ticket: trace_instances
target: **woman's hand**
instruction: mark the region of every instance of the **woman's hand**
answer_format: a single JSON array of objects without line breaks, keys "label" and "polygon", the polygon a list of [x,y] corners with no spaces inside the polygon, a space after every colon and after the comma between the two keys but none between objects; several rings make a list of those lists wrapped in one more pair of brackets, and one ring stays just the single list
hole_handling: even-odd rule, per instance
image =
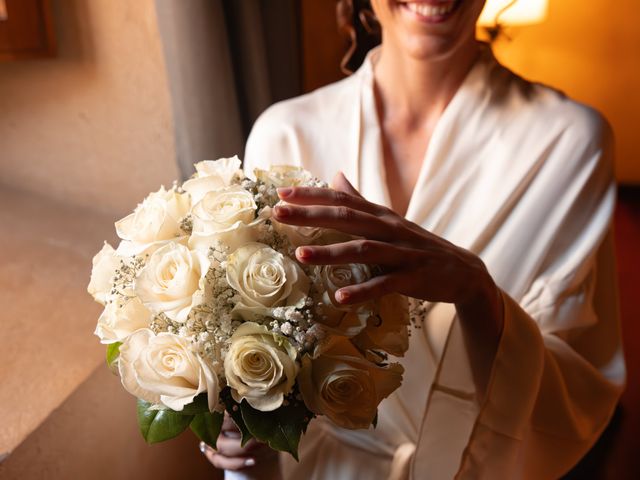
[{"label": "woman's hand", "polygon": [[[363,283],[343,288],[336,292],[336,301],[345,304],[358,303],[394,292],[433,302],[443,302],[455,304],[460,320],[471,344],[472,355],[491,365],[503,327],[502,298],[484,264],[478,256],[439,237],[400,216],[390,209],[365,200],[340,172],[334,180],[334,189],[291,187],[278,189],[278,195],[287,204],[274,207],[276,221],[292,225],[324,227],[341,231],[361,238],[341,243],[323,246],[303,246],[296,250],[297,259],[304,264],[336,264],[359,263],[373,264],[382,268],[383,273]],[[478,374],[479,390],[483,392],[489,371]]]},{"label": "woman's hand", "polygon": [[[252,439],[243,447],[241,445],[241,435],[239,430],[229,415],[226,412],[221,431],[216,443],[217,449],[215,450],[202,442],[200,444],[200,448],[202,452],[211,463],[217,468],[227,470],[246,470],[259,465],[260,471],[267,471],[276,472],[279,470],[277,453],[264,444]],[[266,478],[277,478],[275,472],[272,477],[263,477]]]}]

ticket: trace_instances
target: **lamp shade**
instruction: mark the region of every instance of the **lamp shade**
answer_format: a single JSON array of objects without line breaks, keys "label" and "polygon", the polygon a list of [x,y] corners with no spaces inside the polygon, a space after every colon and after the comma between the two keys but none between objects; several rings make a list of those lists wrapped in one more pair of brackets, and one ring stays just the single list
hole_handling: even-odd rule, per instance
[{"label": "lamp shade", "polygon": [[482,12],[478,21],[478,25],[488,27],[494,26],[497,22],[504,26],[517,25],[529,25],[543,22],[547,16],[548,4],[548,0],[509,0],[487,0],[486,4]]}]

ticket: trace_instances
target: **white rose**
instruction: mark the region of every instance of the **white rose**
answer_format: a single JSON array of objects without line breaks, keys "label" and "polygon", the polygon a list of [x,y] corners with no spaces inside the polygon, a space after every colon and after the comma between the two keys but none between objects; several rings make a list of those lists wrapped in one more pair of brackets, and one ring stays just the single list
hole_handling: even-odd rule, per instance
[{"label": "white rose", "polygon": [[113,287],[113,280],[116,273],[116,270],[120,268],[124,258],[117,255],[115,250],[105,241],[103,248],[94,257],[92,263],[93,264],[90,281],[87,290],[99,304],[105,305],[111,295],[110,293]]},{"label": "white rose", "polygon": [[206,252],[219,241],[228,246],[231,252],[239,246],[257,240],[260,233],[258,226],[265,220],[261,218],[256,218],[256,206],[252,194],[239,186],[231,186],[219,191],[208,192],[192,209],[193,227],[192,234],[189,240],[190,247]]},{"label": "white rose", "polygon": [[317,414],[325,415],[338,426],[349,429],[368,429],[374,419],[380,402],[400,386],[404,369],[400,364],[391,364],[385,367],[381,367],[369,361],[344,337],[335,337],[329,348],[315,359],[305,356],[302,360],[302,367],[297,380],[305,403],[309,409]]},{"label": "white rose", "polygon": [[200,304],[203,300],[204,277],[209,269],[209,262],[206,256],[196,251],[192,251],[183,245],[171,242],[153,253],[135,280],[135,292],[145,306],[155,313],[164,313],[172,320],[182,322],[186,320],[192,307]]},{"label": "white rose", "polygon": [[277,165],[275,166],[271,166],[268,170],[254,169],[254,174],[257,180],[261,181],[268,185],[272,185],[277,188],[287,186],[296,186],[308,184],[314,179],[310,172],[302,168],[288,165]]},{"label": "white rose", "polygon": [[336,334],[351,337],[361,332],[366,326],[368,321],[375,313],[375,309],[372,303],[353,305],[345,305],[338,303],[335,297],[336,292],[341,288],[367,281],[372,277],[369,267],[363,264],[348,264],[346,265],[335,265],[315,266],[314,271],[314,279],[319,296],[320,305],[319,310],[320,316],[317,320],[328,330]]},{"label": "white rose", "polygon": [[286,338],[272,334],[265,327],[252,322],[246,322],[239,327],[230,339],[230,346],[225,359],[225,375],[233,397],[238,403],[245,399],[254,408],[261,411],[271,411],[280,407],[283,403],[284,395],[289,393],[294,384],[298,371],[298,366],[296,362],[296,352]]},{"label": "white rose", "polygon": [[174,189],[166,190],[162,187],[156,192],[152,193],[137,207],[133,213],[115,223],[118,236],[123,240],[118,247],[117,251],[118,255],[129,256],[140,255],[146,253],[151,253],[161,246],[180,237],[184,236],[184,232],[180,228],[180,221],[189,213],[190,205],[189,195],[179,193]]},{"label": "white rose", "polygon": [[241,163],[237,156],[229,158],[223,158],[213,161],[203,161],[195,164],[196,174],[190,179],[183,184],[183,189],[189,193],[194,204],[198,203],[209,192],[219,190],[231,185],[235,176],[242,178],[243,175],[240,169]]},{"label": "white rose", "polygon": [[148,328],[152,317],[150,311],[141,303],[139,299],[134,297],[124,303],[112,302],[106,305],[105,309],[100,316],[94,334],[100,338],[101,343],[106,344],[114,343],[123,340],[135,331],[141,328]]},{"label": "white rose", "polygon": [[[326,233],[327,229],[319,227],[299,226],[289,225],[278,221],[272,216],[270,220],[276,232],[281,235],[286,236],[290,243],[295,247],[323,243],[322,238]],[[286,204],[285,202],[279,202],[280,206]],[[270,208],[267,212],[271,213]]]},{"label": "white rose", "polygon": [[259,243],[250,243],[239,248],[228,257],[226,276],[229,285],[239,293],[242,301],[234,307],[234,312],[246,320],[252,320],[257,315],[268,315],[274,307],[287,306],[296,306],[301,307],[309,291],[310,281],[297,263],[266,245]]},{"label": "white rose", "polygon": [[154,404],[161,404],[175,411],[180,411],[194,400],[195,396],[207,391],[209,408],[212,412],[217,406],[220,389],[215,369],[190,348],[190,339],[167,333],[161,333],[156,336],[150,329],[140,329],[128,337],[120,347],[119,352],[118,368],[122,383],[125,389],[137,397]]}]

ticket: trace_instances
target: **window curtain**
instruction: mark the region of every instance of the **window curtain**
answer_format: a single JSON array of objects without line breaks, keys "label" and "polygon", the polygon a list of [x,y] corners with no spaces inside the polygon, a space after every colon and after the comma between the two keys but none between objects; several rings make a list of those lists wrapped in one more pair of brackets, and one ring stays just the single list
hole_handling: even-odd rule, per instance
[{"label": "window curtain", "polygon": [[259,114],[272,103],[301,93],[299,1],[295,0],[156,0],[157,23],[162,40],[173,111],[177,162],[185,179],[193,172],[193,162],[237,154],[242,157],[247,136],[253,123]]}]

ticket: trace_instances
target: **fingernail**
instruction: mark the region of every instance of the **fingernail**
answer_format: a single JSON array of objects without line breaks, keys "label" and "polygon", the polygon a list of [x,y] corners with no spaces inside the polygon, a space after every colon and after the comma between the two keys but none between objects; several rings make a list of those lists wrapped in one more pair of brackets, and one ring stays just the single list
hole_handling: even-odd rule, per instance
[{"label": "fingernail", "polygon": [[285,217],[289,215],[290,214],[290,210],[288,207],[282,206],[276,206],[275,208],[275,212],[278,217]]},{"label": "fingernail", "polygon": [[286,198],[290,196],[293,190],[292,188],[288,187],[277,188],[277,194],[278,194],[280,198]]},{"label": "fingernail", "polygon": [[296,250],[296,254],[299,258],[304,259],[309,257],[313,254],[312,253],[311,249],[303,247],[298,247]]},{"label": "fingernail", "polygon": [[336,293],[336,298],[340,303],[345,302],[349,300],[350,296],[349,292],[348,291],[340,290],[337,292]]},{"label": "fingernail", "polygon": [[244,466],[249,467],[251,467],[255,465],[256,463],[254,459],[253,458],[249,458],[245,460],[244,465]]},{"label": "fingernail", "polygon": [[206,450],[206,446],[204,442],[202,440],[199,444],[199,448],[201,452],[202,453],[204,454]]},{"label": "fingernail", "polygon": [[231,431],[224,431],[223,430],[222,435],[228,438],[237,439],[241,437],[241,435],[239,432]]}]

